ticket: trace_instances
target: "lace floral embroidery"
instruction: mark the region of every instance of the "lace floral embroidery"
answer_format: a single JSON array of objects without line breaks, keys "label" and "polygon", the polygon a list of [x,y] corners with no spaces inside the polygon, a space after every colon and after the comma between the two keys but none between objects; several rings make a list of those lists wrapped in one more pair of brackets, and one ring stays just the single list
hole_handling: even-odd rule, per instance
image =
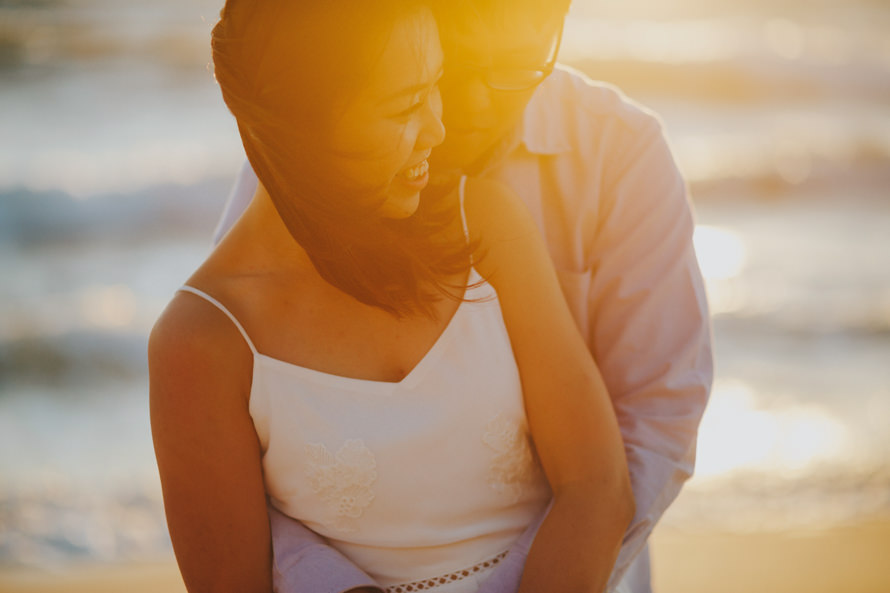
[{"label": "lace floral embroidery", "polygon": [[356,531],[356,521],[374,499],[373,485],[377,479],[376,462],[374,455],[361,440],[347,440],[334,455],[323,444],[307,444],[305,449],[309,459],[310,470],[309,475],[310,488],[325,501],[329,515],[328,523],[338,530],[344,532]]},{"label": "lace floral embroidery", "polygon": [[506,556],[507,552],[501,554],[468,568],[425,580],[395,585],[386,588],[384,593],[410,593],[434,589],[437,587],[459,581],[476,574],[483,570],[490,568],[496,565]]},{"label": "lace floral embroidery", "polygon": [[495,489],[506,494],[514,501],[518,501],[525,487],[535,480],[537,473],[537,467],[527,432],[522,424],[517,421],[511,422],[498,414],[487,425],[482,441],[496,453],[491,462],[489,470],[489,484]]}]

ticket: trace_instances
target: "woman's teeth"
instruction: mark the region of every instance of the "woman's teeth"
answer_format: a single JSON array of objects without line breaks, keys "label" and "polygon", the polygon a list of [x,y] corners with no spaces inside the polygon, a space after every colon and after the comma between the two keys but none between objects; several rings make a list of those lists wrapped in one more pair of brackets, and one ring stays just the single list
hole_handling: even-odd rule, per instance
[{"label": "woman's teeth", "polygon": [[428,161],[425,160],[417,165],[409,169],[405,170],[404,174],[403,174],[406,179],[410,181],[413,181],[418,179],[425,175],[428,171],[429,167]]}]

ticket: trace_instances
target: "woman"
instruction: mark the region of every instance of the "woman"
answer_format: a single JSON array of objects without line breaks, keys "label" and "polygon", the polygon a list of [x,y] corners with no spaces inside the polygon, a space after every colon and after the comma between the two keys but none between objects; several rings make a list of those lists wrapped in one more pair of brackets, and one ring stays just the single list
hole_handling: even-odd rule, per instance
[{"label": "woman", "polygon": [[426,158],[443,137],[436,83],[443,67],[433,11],[424,3],[390,0],[361,3],[333,0],[298,3],[272,0],[261,3],[228,1],[213,34],[215,72],[260,184],[251,206],[168,306],[153,330],[149,348],[152,425],[172,541],[188,591],[270,591],[271,555],[265,500],[318,532],[391,591],[473,592],[514,540],[552,499],[552,506],[531,548],[521,586],[524,591],[602,590],[634,509],[617,424],[599,374],[568,312],[537,230],[520,203],[501,187],[477,179],[442,197],[419,199],[428,178]]}]

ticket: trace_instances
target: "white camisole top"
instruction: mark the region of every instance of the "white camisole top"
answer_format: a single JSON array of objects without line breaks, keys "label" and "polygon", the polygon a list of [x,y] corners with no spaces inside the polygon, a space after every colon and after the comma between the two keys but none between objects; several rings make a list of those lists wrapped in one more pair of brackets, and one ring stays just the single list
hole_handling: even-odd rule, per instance
[{"label": "white camisole top", "polygon": [[[518,371],[494,289],[471,268],[470,289],[437,341],[410,373],[400,382],[383,382],[336,376],[285,362],[259,353],[239,322],[218,300],[187,285],[181,289],[202,297],[223,311],[240,331],[254,355],[249,410],[261,444],[265,486],[272,505],[318,533],[390,592],[431,591],[438,593],[473,593],[527,526],[542,513],[552,495],[531,444]],[[464,179],[460,186],[461,213],[463,217]]]}]

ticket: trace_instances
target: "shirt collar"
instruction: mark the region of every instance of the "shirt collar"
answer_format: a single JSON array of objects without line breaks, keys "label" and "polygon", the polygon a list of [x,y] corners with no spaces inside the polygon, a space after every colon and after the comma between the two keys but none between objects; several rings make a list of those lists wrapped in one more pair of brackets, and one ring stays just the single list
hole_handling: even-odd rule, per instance
[{"label": "shirt collar", "polygon": [[561,154],[572,150],[563,120],[564,116],[559,101],[552,100],[555,91],[548,82],[561,75],[558,68],[534,93],[524,111],[521,119],[497,144],[481,168],[471,174],[480,174],[495,168],[522,145],[531,154],[544,156]]},{"label": "shirt collar", "polygon": [[558,69],[536,90],[529,102],[523,114],[520,133],[521,142],[530,153],[541,155],[555,155],[571,151],[571,146],[564,123],[565,115],[562,110],[566,108],[560,101],[553,100],[556,80],[562,74]]}]

